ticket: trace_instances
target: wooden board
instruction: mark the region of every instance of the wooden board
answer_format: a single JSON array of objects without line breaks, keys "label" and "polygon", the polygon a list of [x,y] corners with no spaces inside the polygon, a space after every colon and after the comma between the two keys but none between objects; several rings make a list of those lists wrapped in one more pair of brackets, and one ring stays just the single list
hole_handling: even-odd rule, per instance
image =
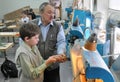
[{"label": "wooden board", "polygon": [[19,32],[0,32],[0,36],[7,37],[19,37]]},{"label": "wooden board", "polygon": [[70,52],[71,52],[72,68],[73,70],[73,75],[74,77],[73,82],[86,82],[85,71],[84,62],[83,57],[81,53],[81,49],[82,50],[80,46],[79,45],[75,45],[71,50]]},{"label": "wooden board", "polygon": [[26,9],[29,9],[30,7],[31,6],[26,6],[24,7],[19,9],[8,13],[4,15],[4,20],[15,20],[21,18],[21,12]]},{"label": "wooden board", "polygon": [[4,51],[12,47],[13,45],[13,43],[1,43],[0,47],[0,51]]}]

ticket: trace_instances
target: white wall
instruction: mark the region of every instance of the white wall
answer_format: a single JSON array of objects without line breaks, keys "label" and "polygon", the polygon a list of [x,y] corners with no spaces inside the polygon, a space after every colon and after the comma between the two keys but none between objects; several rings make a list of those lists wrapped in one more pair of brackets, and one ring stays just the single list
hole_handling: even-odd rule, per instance
[{"label": "white wall", "polygon": [[101,29],[105,29],[106,27],[107,18],[108,12],[108,8],[109,2],[108,4],[109,0],[97,0],[97,12],[100,12],[101,13],[100,18],[100,24],[99,28]]},{"label": "white wall", "polygon": [[[48,1],[50,0],[9,0],[11,1],[7,0],[0,0],[0,19],[2,19],[4,14],[8,13],[23,7],[25,6],[29,6],[29,4],[31,8],[39,8],[39,5],[43,2]],[[119,8],[120,10],[119,3],[120,5],[120,1],[118,0],[97,0],[97,11],[104,13],[106,13],[108,9],[108,5],[110,9],[111,7],[114,8]],[[67,18],[65,8],[71,6],[73,2],[73,0],[61,0],[62,2],[62,19],[66,19]],[[88,6],[89,9],[90,5],[88,1],[92,1],[90,0],[85,0],[83,1],[87,1],[88,4],[86,5],[84,4],[86,7]]]},{"label": "white wall", "polygon": [[111,9],[120,10],[120,0],[109,0],[109,8]]},{"label": "white wall", "polygon": [[[13,11],[26,6],[30,6],[32,8],[39,8],[40,4],[46,1],[47,2],[50,0],[9,0],[11,1],[5,0],[0,0],[0,20],[3,19],[4,14],[6,14]],[[69,8],[67,7],[72,6],[72,1],[74,0],[64,0],[66,1],[62,0],[61,0],[62,2],[62,10],[61,8],[62,12],[62,19],[66,19],[67,18],[67,14],[65,10],[65,8]]]},{"label": "white wall", "polygon": [[39,6],[42,2],[49,1],[47,0],[9,0],[11,1],[7,0],[0,0],[0,19],[3,19],[4,14],[8,13],[23,7],[26,6],[30,6],[32,8],[39,8]]},{"label": "white wall", "polygon": [[108,11],[109,0],[97,0],[97,11],[103,12],[103,13],[107,11]]}]

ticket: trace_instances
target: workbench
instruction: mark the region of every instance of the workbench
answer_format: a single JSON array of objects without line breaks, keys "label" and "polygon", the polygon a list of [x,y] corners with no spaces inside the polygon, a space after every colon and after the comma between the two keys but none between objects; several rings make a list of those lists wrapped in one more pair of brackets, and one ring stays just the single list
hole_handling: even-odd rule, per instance
[{"label": "workbench", "polygon": [[0,52],[3,52],[4,54],[5,57],[6,55],[6,50],[7,50],[13,46],[15,44],[11,43],[0,43]]},{"label": "workbench", "polygon": [[8,43],[9,41],[9,37],[13,37],[13,41],[15,44],[15,40],[14,37],[19,37],[19,32],[0,32],[0,37],[8,37]]}]

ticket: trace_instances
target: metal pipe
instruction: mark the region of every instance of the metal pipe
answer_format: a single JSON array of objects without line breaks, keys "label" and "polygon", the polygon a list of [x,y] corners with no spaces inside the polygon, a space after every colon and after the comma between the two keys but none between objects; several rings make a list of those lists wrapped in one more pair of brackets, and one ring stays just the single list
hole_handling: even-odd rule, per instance
[{"label": "metal pipe", "polygon": [[[115,26],[112,27],[110,33],[111,31],[110,36],[110,54],[114,54],[115,41]],[[109,59],[109,67],[111,67],[111,66],[114,61],[113,56],[110,56]]]},{"label": "metal pipe", "polygon": [[103,55],[102,58],[106,58],[115,56],[119,56],[120,54],[120,53],[116,53],[118,54],[115,54]]}]

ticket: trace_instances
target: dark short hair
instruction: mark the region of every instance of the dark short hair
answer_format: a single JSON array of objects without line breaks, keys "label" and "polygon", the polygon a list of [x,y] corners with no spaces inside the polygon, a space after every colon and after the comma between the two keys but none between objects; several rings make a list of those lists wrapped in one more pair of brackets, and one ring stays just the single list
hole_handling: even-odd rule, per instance
[{"label": "dark short hair", "polygon": [[29,23],[24,23],[20,28],[19,33],[20,31],[20,36],[22,39],[23,41],[25,38],[26,37],[31,38],[32,37],[36,35],[36,34],[40,34],[40,28],[35,24],[31,22],[27,22]]},{"label": "dark short hair", "polygon": [[31,12],[33,12],[33,9],[31,8],[28,10]]},{"label": "dark short hair", "polygon": [[28,10],[24,10],[20,13],[25,14],[27,15],[28,14]]},{"label": "dark short hair", "polygon": [[40,13],[44,12],[44,8],[48,5],[50,5],[54,7],[53,5],[48,2],[46,2],[42,3],[39,7],[39,11]]}]

